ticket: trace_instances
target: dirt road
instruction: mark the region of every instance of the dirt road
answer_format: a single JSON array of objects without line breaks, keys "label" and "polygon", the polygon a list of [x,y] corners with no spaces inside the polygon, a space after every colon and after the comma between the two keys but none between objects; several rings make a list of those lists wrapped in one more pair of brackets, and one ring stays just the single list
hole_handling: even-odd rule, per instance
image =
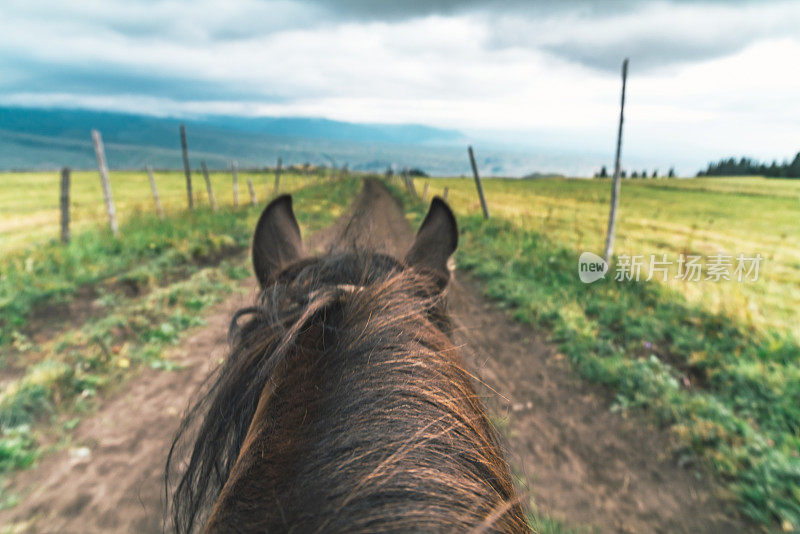
[{"label": "dirt road", "polygon": [[[531,495],[539,510],[572,526],[589,526],[601,532],[738,532],[746,529],[716,496],[719,491],[704,473],[679,467],[672,456],[667,436],[639,419],[610,412],[607,391],[578,382],[556,352],[543,339],[542,334],[510,321],[504,312],[480,296],[478,285],[460,272],[449,289],[449,309],[460,329],[457,336],[482,382],[491,411],[497,414],[509,441],[509,458],[516,471],[531,484]],[[23,503],[0,513],[0,525],[10,526],[19,532],[161,532],[164,503],[161,480],[167,449],[186,404],[210,369],[226,354],[225,336],[231,313],[253,301],[256,281],[250,279],[247,294],[235,296],[209,311],[206,325],[191,332],[169,357],[184,367],[179,372],[146,370],[106,397],[98,412],[82,422],[74,432],[74,447],[45,457],[35,468],[16,474],[10,489],[23,495]],[[403,254],[414,237],[400,207],[378,181],[368,181],[350,211],[356,217],[346,216],[311,240],[311,249],[319,250],[335,243],[359,242],[393,254]]]}]

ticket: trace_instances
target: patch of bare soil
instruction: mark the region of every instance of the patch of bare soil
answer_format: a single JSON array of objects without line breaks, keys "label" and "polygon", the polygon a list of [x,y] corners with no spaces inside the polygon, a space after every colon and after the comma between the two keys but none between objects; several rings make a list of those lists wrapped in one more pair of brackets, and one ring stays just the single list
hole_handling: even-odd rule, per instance
[{"label": "patch of bare soil", "polygon": [[[512,322],[502,310],[481,297],[478,286],[459,272],[450,288],[450,310],[459,329],[456,335],[486,388],[487,402],[493,411],[508,416],[509,461],[532,485],[532,495],[541,511],[574,526],[588,525],[601,532],[733,532],[749,530],[717,496],[718,488],[702,470],[680,468],[672,456],[669,436],[639,418],[610,412],[608,391],[579,382],[540,333]],[[0,513],[0,525],[16,525],[19,531],[73,533],[102,532],[161,532],[164,507],[161,482],[166,454],[184,408],[211,368],[226,354],[225,336],[232,312],[253,300],[255,289],[248,296],[238,295],[210,310],[206,326],[194,331],[170,357],[184,365],[183,370],[170,372],[146,370],[113,393],[109,394],[97,413],[83,421],[74,433],[75,447],[44,458],[36,468],[16,474],[9,488],[22,494],[23,503]],[[349,240],[402,256],[414,236],[399,206],[380,182],[368,180],[348,215],[310,242],[316,247]]]}]

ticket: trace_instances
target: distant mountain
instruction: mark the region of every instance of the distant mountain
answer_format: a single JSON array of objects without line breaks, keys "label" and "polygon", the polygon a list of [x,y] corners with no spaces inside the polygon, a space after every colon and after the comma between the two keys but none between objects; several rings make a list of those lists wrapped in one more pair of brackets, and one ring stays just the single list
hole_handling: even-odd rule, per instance
[{"label": "distant mountain", "polygon": [[249,118],[225,116],[211,116],[204,119],[199,123],[250,133],[297,138],[334,140],[352,142],[375,142],[408,144],[412,145],[451,144],[464,141],[465,136],[458,131],[440,129],[422,125],[407,124],[395,125],[364,124],[343,122],[319,118],[277,118],[269,117]]},{"label": "distant mountain", "polygon": [[[160,118],[151,116],[75,109],[53,109],[0,107],[0,169],[47,169],[65,166],[88,168],[95,164],[90,135],[91,128],[102,132],[110,168],[138,168],[148,163],[161,167],[180,167],[181,161],[178,129],[181,122],[186,125],[190,153],[193,159],[203,159],[212,167],[226,167],[233,158],[245,165],[273,164],[279,155],[288,163],[300,162],[327,163],[332,158],[340,165],[348,162],[351,168],[381,169],[415,153],[414,147],[446,147],[463,146],[464,137],[460,132],[419,125],[387,125],[350,123],[318,118],[249,118],[226,116],[203,116],[190,119]],[[371,159],[364,160],[368,152]]]},{"label": "distant mountain", "polygon": [[[145,115],[70,109],[49,109],[0,106],[0,170],[55,170],[65,166],[75,169],[96,169],[96,161],[90,133],[93,128],[102,132],[108,164],[113,169],[143,169],[148,163],[156,168],[182,168],[179,129],[180,124],[186,124],[190,163],[196,170],[204,160],[210,168],[227,169],[233,160],[238,161],[240,168],[274,166],[279,156],[285,165],[307,163],[343,166],[362,171],[383,172],[388,166],[398,170],[405,166],[419,169],[432,176],[472,176],[466,148],[468,142],[461,132],[418,125],[388,125],[351,123],[318,118],[249,118],[211,115],[181,119],[172,117],[164,118]],[[472,139],[481,176],[525,176],[532,172],[589,175],[604,162],[603,157],[579,152],[538,149],[505,148]]]}]

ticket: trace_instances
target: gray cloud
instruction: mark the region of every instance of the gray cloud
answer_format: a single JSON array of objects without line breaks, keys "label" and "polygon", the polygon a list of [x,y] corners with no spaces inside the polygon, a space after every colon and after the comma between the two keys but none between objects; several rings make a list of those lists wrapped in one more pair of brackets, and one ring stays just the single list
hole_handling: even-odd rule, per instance
[{"label": "gray cloud", "polygon": [[489,46],[497,48],[523,47],[545,51],[558,58],[602,71],[617,72],[622,58],[629,55],[639,71],[682,63],[705,60],[732,54],[763,38],[797,37],[800,24],[800,4],[785,1],[725,0],[667,0],[656,2],[621,0],[599,2],[584,0],[435,0],[400,3],[387,0],[312,0],[308,3],[325,5],[333,17],[367,21],[396,21],[435,15],[467,15],[486,22],[489,29]]},{"label": "gray cloud", "polygon": [[485,47],[497,49],[524,48],[543,51],[559,59],[601,71],[616,72],[622,57],[629,56],[639,71],[723,56],[734,53],[761,39],[788,36],[796,38],[800,20],[800,3],[775,0],[706,0],[700,3],[689,0],[664,0],[653,2],[630,0],[593,1],[585,0],[415,0],[400,2],[389,0],[231,0],[223,4],[200,0],[194,3],[130,0],[124,3],[66,5],[56,0],[42,0],[35,5],[11,1],[10,7],[0,7],[0,15],[18,15],[33,21],[46,12],[49,20],[74,27],[77,34],[110,32],[133,40],[191,44],[209,44],[256,39],[288,30],[326,27],[346,22],[382,22],[395,23],[434,15],[467,17],[485,25],[487,32]]},{"label": "gray cloud", "polygon": [[631,68],[641,72],[672,65],[715,58],[737,52],[755,40],[752,36],[712,42],[700,42],[683,39],[673,39],[667,42],[659,35],[652,36],[638,36],[622,40],[612,40],[602,43],[565,42],[554,44],[546,44],[540,47],[558,57],[564,58],[598,70],[613,72],[619,72],[622,60],[625,56],[631,59]]},{"label": "gray cloud", "polygon": [[327,7],[331,13],[344,17],[366,20],[400,20],[433,15],[449,15],[473,12],[522,12],[532,15],[548,15],[561,12],[578,10],[587,14],[598,13],[612,13],[629,10],[637,3],[632,0],[613,0],[601,2],[585,0],[430,0],[399,2],[391,0],[309,0],[308,4],[316,4]]},{"label": "gray cloud", "polygon": [[402,2],[394,0],[299,0],[305,4],[318,6],[325,9],[334,16],[359,20],[403,20],[434,15],[453,15],[476,12],[486,14],[518,14],[530,17],[547,16],[569,13],[579,14],[583,17],[597,17],[634,12],[647,4],[662,3],[677,5],[704,5],[739,6],[747,4],[763,5],[764,1],[754,0],[667,0],[648,1],[636,0],[448,0],[413,0]]},{"label": "gray cloud", "polygon": [[[252,87],[233,86],[225,80],[204,80],[181,75],[135,69],[125,69],[115,65],[68,65],[29,60],[24,60],[24,74],[0,80],[0,96],[21,93],[42,93],[53,92],[102,96],[131,95],[172,99],[182,101],[253,101],[279,103],[287,100]],[[20,72],[23,61],[0,61],[0,69]]]},{"label": "gray cloud", "polygon": [[8,5],[0,5],[0,28],[4,20],[36,21],[64,28],[82,29],[101,34],[112,34],[134,39],[151,39],[172,42],[207,42],[255,38],[288,30],[322,24],[337,18],[325,8],[298,0],[227,0],[223,3],[213,0],[179,0],[164,2],[155,2],[151,0],[110,0],[104,3],[89,2],[67,3],[57,0],[8,0]]},{"label": "gray cloud", "polygon": [[520,46],[544,50],[558,57],[596,69],[617,72],[622,58],[628,56],[639,72],[680,63],[696,62],[733,54],[754,43],[767,39],[788,38],[797,39],[800,25],[800,4],[784,2],[758,3],[741,2],[736,5],[728,3],[711,3],[697,4],[673,1],[669,3],[640,4],[630,11],[586,17],[575,13],[542,20],[520,17],[498,16],[492,28],[491,45],[502,48]]}]

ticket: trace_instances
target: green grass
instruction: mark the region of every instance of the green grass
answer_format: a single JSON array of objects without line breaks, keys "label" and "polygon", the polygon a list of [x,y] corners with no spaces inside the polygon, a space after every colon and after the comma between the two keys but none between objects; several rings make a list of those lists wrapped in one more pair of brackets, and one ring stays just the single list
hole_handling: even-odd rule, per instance
[{"label": "green grass", "polygon": [[[60,214],[59,210],[60,176],[59,172],[12,172],[0,174],[0,250],[8,251],[45,240],[58,238],[60,234]],[[74,234],[108,224],[99,177],[96,171],[75,171],[71,176],[70,205],[71,228]],[[110,176],[111,187],[119,222],[156,212],[147,174],[142,171],[111,171]],[[155,178],[163,207],[167,215],[183,214],[187,207],[186,182],[182,171],[155,171]],[[239,174],[239,201],[241,206],[249,205],[250,201],[247,178],[253,181],[257,199],[262,206],[274,192],[274,174],[267,172],[250,172],[242,170]],[[220,207],[231,207],[233,203],[232,175],[228,172],[211,172],[210,177],[217,202]],[[281,177],[281,192],[289,192],[320,181],[317,176],[285,173]],[[204,178],[200,172],[194,171],[192,177],[194,203],[198,207],[209,206]]]},{"label": "green grass", "polygon": [[[145,211],[133,201],[150,195],[146,174],[114,173],[113,177],[119,181],[117,206],[122,220],[122,239],[114,239],[103,223],[90,218],[83,219],[85,229],[77,232],[66,247],[46,234],[57,232],[57,212],[37,211],[35,206],[45,204],[39,195],[52,186],[53,176],[42,174],[11,174],[4,175],[4,186],[0,195],[0,225],[17,224],[13,233],[1,232],[4,254],[0,261],[0,348],[17,338],[27,322],[31,309],[37,305],[68,301],[80,287],[119,275],[118,283],[134,287],[153,282],[144,278],[164,278],[174,266],[208,262],[248,243],[250,227],[258,210],[247,205],[234,211],[226,198],[220,198],[221,210],[214,213],[201,204],[194,213],[166,204],[169,219],[161,222],[151,211]],[[74,205],[79,219],[82,205],[89,199],[102,198],[96,178],[89,173],[76,173]],[[312,178],[293,175],[282,176],[283,191],[293,191],[310,184]],[[173,173],[162,180],[167,184],[183,186],[183,177]],[[260,191],[264,191],[266,181],[272,175],[260,175]],[[39,214],[47,214],[49,223],[41,226]],[[230,178],[220,174],[213,177],[218,181]],[[16,241],[15,232],[25,237],[25,241]],[[20,211],[17,219],[12,204]],[[240,183],[248,175],[241,174]],[[30,181],[28,190],[23,186]]]},{"label": "green grass", "polygon": [[[615,250],[616,255],[666,255],[674,261],[680,253],[707,256],[721,252],[733,255],[759,253],[763,256],[758,283],[717,282],[689,283],[671,278],[667,285],[710,312],[723,314],[761,330],[779,330],[800,338],[800,323],[797,319],[800,299],[800,181],[742,177],[728,178],[624,180],[622,186]],[[512,180],[488,179],[484,183],[491,213],[524,228],[538,232],[566,249],[602,253],[607,225],[610,181],[573,179]],[[443,187],[449,187],[449,201],[459,213],[477,213],[480,209],[472,180],[460,179],[431,180],[431,193],[441,194]],[[417,189],[421,191],[423,180],[417,180]]]},{"label": "green grass", "polygon": [[[651,282],[616,282],[612,276],[587,286],[577,277],[577,258],[582,250],[600,251],[605,225],[608,181],[547,180],[533,181],[487,180],[485,185],[493,218],[483,221],[470,182],[459,180],[432,181],[436,191],[446,185],[458,213],[462,236],[456,264],[480,279],[486,294],[506,306],[515,319],[545,329],[583,378],[606,385],[616,394],[613,409],[640,409],[650,414],[656,423],[670,428],[680,444],[676,454],[700,457],[728,484],[746,515],[769,526],[776,521],[785,528],[800,528],[800,354],[797,325],[800,237],[797,223],[800,183],[786,181],[705,179],[624,182],[617,252],[633,254],[666,253],[672,256],[685,249],[702,253],[721,250],[763,253],[769,260],[761,281],[752,285],[667,283]],[[416,205],[413,217],[420,218],[423,207]],[[743,306],[758,313],[736,311]],[[725,306],[715,302],[725,296]]]},{"label": "green grass", "polygon": [[[162,356],[169,347],[178,343],[182,331],[203,324],[202,311],[237,290],[241,279],[250,274],[249,258],[243,254],[262,206],[236,210],[224,209],[214,213],[204,207],[191,214],[176,214],[163,222],[152,216],[133,217],[121,226],[121,238],[115,239],[102,230],[90,229],[78,235],[67,247],[51,242],[3,257],[4,277],[0,280],[6,313],[13,311],[16,322],[7,321],[6,338],[14,342],[0,347],[3,354],[1,371],[15,371],[3,380],[0,392],[0,473],[29,466],[41,452],[38,437],[56,417],[85,412],[100,389],[119,383],[137,369],[147,365],[169,371],[176,366]],[[97,288],[96,309],[78,328],[54,329],[46,341],[36,344],[12,328],[24,326],[30,306],[57,299],[68,302],[87,283]],[[326,226],[340,215],[361,186],[355,179],[307,186],[294,194],[298,219],[304,234]],[[133,295],[129,290],[132,284],[137,288]]]}]

